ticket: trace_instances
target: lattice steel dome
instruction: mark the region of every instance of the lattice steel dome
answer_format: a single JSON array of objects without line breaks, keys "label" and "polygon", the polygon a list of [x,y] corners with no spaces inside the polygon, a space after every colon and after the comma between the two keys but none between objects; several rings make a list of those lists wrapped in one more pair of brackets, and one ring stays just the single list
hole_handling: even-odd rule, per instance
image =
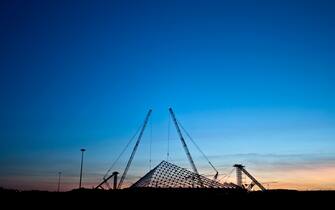
[{"label": "lattice steel dome", "polygon": [[131,186],[131,188],[145,187],[148,188],[236,188],[236,185],[229,183],[222,184],[216,181],[207,178],[168,162],[162,160],[162,162]]}]

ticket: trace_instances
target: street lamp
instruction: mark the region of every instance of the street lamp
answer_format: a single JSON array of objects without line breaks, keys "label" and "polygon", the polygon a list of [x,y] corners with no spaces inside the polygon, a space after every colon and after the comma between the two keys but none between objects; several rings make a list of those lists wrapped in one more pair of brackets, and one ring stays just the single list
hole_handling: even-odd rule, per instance
[{"label": "street lamp", "polygon": [[82,180],[82,176],[83,162],[84,152],[87,150],[84,149],[82,149],[80,150],[82,154],[81,157],[81,161],[80,176],[79,189],[81,189]]},{"label": "street lamp", "polygon": [[59,172],[58,173],[58,177],[59,175],[58,180],[58,185],[57,192],[60,192],[60,186],[61,174],[63,173]]}]

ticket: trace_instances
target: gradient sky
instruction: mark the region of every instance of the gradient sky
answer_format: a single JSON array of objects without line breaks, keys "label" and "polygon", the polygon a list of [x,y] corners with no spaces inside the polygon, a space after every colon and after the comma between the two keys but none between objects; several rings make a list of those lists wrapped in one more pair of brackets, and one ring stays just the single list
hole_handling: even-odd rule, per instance
[{"label": "gradient sky", "polygon": [[[0,186],[22,189],[56,189],[58,170],[63,172],[62,190],[77,187],[80,162],[80,148],[86,148],[84,174],[84,187],[95,186],[142,122],[148,109],[153,108],[153,115],[129,174],[129,184],[149,170],[149,160],[150,140],[152,140],[152,166],[166,158],[169,120],[168,107],[173,107],[178,118],[203,150],[207,154],[223,175],[229,173],[234,163],[243,163],[257,177],[264,182],[278,182],[270,187],[301,189],[335,189],[335,3],[329,0],[279,1],[258,0],[202,1],[58,1],[28,1],[6,0],[0,3],[1,48],[0,71]],[[171,123],[170,161],[185,167],[190,168],[174,128]],[[201,173],[213,173],[199,153],[190,144],[190,149]],[[130,153],[129,149],[115,170],[121,171]]]}]

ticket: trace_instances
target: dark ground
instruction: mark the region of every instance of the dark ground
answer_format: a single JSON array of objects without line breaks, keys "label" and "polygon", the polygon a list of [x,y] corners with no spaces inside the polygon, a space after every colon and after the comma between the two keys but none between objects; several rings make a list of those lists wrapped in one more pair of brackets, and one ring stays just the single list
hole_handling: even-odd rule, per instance
[{"label": "dark ground", "polygon": [[275,190],[264,192],[257,191],[253,192],[235,191],[229,191],[210,189],[131,189],[112,191],[89,190],[87,189],[58,193],[54,192],[32,191],[25,191],[21,192],[13,190],[8,190],[0,189],[0,195],[3,205],[7,203],[12,207],[18,207],[22,205],[27,208],[29,207],[38,208],[49,209],[49,207],[56,208],[84,207],[98,209],[102,208],[115,209],[115,208],[158,209],[200,208],[205,209],[215,208],[219,209],[238,208],[236,209],[249,208],[274,209],[276,208],[287,209],[294,207],[298,209],[307,208],[314,208],[319,209],[328,208],[333,209],[335,202],[335,191],[303,191],[281,190]]}]

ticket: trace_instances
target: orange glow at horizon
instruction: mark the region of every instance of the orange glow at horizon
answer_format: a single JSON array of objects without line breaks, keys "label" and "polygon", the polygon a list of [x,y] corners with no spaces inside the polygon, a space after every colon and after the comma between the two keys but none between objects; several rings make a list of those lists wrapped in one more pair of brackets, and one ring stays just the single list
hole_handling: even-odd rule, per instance
[{"label": "orange glow at horizon", "polygon": [[[280,169],[268,170],[259,170],[251,168],[245,168],[268,189],[281,189],[304,190],[335,190],[335,167],[328,165],[326,166],[317,166],[313,168],[287,168],[281,167]],[[16,176],[11,177],[1,178],[1,182],[7,184],[1,187],[23,190],[41,190],[56,191],[58,183],[56,179],[40,178],[35,177],[35,178]],[[68,177],[64,176],[61,185],[61,191],[67,191],[78,188],[78,181],[76,177]],[[99,179],[95,177],[86,177],[83,183],[83,187],[90,189],[94,188],[99,183]],[[232,173],[228,179],[221,179],[221,182],[231,182],[236,183],[235,173]],[[123,188],[129,187],[132,184],[138,180],[126,180],[124,183]],[[251,182],[245,175],[243,181],[247,184]],[[255,185],[254,190],[258,189]],[[208,178],[212,178],[209,175]]]},{"label": "orange glow at horizon", "polygon": [[[289,168],[281,167],[280,170],[276,169],[268,170],[263,169],[263,170],[252,169],[246,168],[259,182],[263,183],[264,187],[268,189],[281,189],[304,190],[335,190],[335,167],[331,166],[317,166],[314,168]],[[228,179],[223,178],[220,182],[231,182],[236,183],[236,176],[234,172]],[[243,179],[244,183],[249,184],[251,181],[243,174]],[[255,185],[254,189],[258,189]]]}]

